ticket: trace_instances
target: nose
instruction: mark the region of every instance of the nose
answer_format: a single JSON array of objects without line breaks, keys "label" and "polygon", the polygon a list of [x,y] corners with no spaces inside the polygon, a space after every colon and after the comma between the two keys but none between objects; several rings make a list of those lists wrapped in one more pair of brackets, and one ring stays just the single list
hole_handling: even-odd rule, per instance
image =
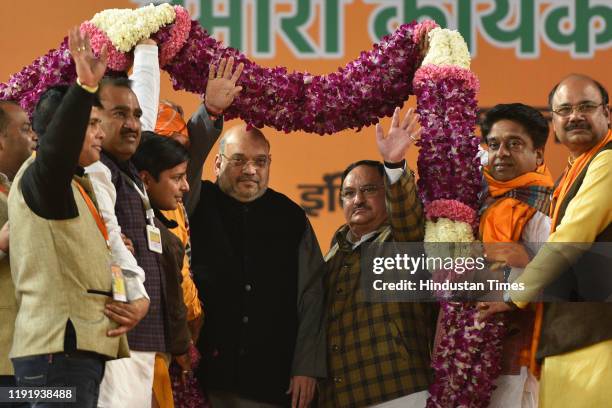
[{"label": "nose", "polygon": [[102,140],[104,139],[106,135],[101,126],[98,126],[98,131],[96,133],[96,139]]},{"label": "nose", "polygon": [[359,189],[357,189],[355,195],[354,199],[354,203],[357,204],[365,202],[365,194]]},{"label": "nose", "polygon": [[189,190],[189,184],[186,177],[183,177],[181,181],[180,190],[184,193],[188,192]]},{"label": "nose", "polygon": [[505,157],[510,155],[510,152],[505,143],[500,143],[500,146],[497,152],[497,156],[500,157]]},{"label": "nose", "polygon": [[256,167],[254,162],[250,161],[249,161],[243,166],[242,171],[243,173],[247,174],[252,175],[256,174]]},{"label": "nose", "polygon": [[129,115],[125,121],[124,123],[124,127],[136,132],[140,129],[140,119],[133,115]]}]

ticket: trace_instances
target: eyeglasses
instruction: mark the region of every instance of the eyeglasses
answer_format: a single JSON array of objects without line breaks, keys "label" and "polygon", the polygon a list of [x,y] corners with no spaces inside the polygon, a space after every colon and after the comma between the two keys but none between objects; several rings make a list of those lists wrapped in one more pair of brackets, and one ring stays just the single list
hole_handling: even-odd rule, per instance
[{"label": "eyeglasses", "polygon": [[590,114],[594,112],[598,107],[604,105],[603,103],[596,104],[592,102],[585,102],[577,105],[563,105],[557,108],[552,110],[552,112],[562,117],[566,117],[570,115],[575,111],[580,114]]},{"label": "eyeglasses", "polygon": [[231,166],[243,168],[246,165],[251,163],[257,168],[261,169],[266,167],[269,163],[269,157],[266,156],[258,157],[252,160],[247,160],[246,158],[238,156],[234,157],[228,157],[223,154],[220,155],[228,161]]},{"label": "eyeglasses", "polygon": [[376,195],[380,188],[384,186],[382,183],[378,185],[369,185],[359,186],[358,190],[350,188],[343,189],[341,193],[341,198],[344,200],[349,201],[355,198],[357,194],[357,191],[361,192],[364,197],[371,197]]}]

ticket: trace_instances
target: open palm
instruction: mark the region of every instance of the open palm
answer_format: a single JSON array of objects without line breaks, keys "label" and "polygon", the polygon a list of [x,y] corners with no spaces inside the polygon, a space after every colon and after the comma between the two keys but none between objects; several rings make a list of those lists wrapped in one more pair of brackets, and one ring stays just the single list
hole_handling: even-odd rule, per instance
[{"label": "open palm", "polygon": [[108,56],[106,44],[100,49],[99,57],[95,56],[91,47],[88,34],[83,35],[78,27],[74,27],[69,32],[69,49],[75,65],[77,76],[81,84],[92,87],[96,87],[104,75],[106,70]]},{"label": "open palm", "polygon": [[206,89],[205,96],[205,104],[207,109],[212,113],[219,114],[229,107],[238,93],[242,90],[242,86],[235,86],[242,72],[244,64],[240,63],[234,72],[232,73],[235,58],[231,57],[229,59],[223,58],[219,63],[218,69],[215,69],[215,66],[211,64],[209,68],[209,78]]},{"label": "open palm", "polygon": [[413,108],[409,109],[401,123],[399,120],[400,109],[396,108],[393,115],[391,126],[386,137],[379,122],[376,126],[376,137],[378,148],[385,162],[394,163],[402,161],[405,157],[407,150],[413,143],[419,139],[421,133],[421,129],[418,122],[419,116],[415,112]]}]

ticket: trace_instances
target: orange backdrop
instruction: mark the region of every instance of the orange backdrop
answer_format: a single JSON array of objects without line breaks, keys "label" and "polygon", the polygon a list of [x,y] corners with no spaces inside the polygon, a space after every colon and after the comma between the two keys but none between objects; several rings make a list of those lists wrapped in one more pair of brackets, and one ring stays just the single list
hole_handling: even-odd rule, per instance
[{"label": "orange backdrop", "polygon": [[[517,101],[544,108],[548,92],[558,80],[569,73],[580,72],[593,76],[610,89],[609,68],[612,64],[612,8],[604,1],[575,0],[569,1],[502,0],[495,2],[473,0],[449,1],[387,0],[265,0],[187,0],[174,2],[185,5],[218,38],[238,46],[261,66],[277,65],[318,74],[331,72],[371,47],[379,35],[412,18],[435,17],[442,25],[460,29],[470,46],[473,56],[472,68],[480,80],[479,104],[484,108],[498,103]],[[378,157],[372,128],[365,128],[361,132],[347,131],[325,137],[301,133],[285,134],[264,128],[272,146],[271,186],[311,210],[311,218],[323,250],[327,249],[333,232],[344,220],[337,202],[337,189],[333,190],[333,199],[330,203],[329,185],[340,182],[334,176],[351,162],[361,159]],[[133,8],[144,2],[125,0],[61,0],[53,1],[5,0],[0,3],[0,81],[7,81],[10,75],[50,49],[58,46],[70,27],[79,24],[105,8]],[[193,111],[199,102],[197,95],[173,91],[165,73],[162,78],[162,96],[183,105],[186,112]],[[567,157],[565,149],[550,140],[547,147],[546,159],[555,177],[559,175]],[[295,33],[300,33],[310,49],[296,47]],[[415,169],[417,152],[414,148],[407,156],[409,165]],[[205,177],[212,178],[212,154],[206,162]],[[270,46],[266,48],[256,41],[263,34]],[[390,124],[387,117],[381,121],[386,128]],[[404,107],[414,104],[412,97]]]}]

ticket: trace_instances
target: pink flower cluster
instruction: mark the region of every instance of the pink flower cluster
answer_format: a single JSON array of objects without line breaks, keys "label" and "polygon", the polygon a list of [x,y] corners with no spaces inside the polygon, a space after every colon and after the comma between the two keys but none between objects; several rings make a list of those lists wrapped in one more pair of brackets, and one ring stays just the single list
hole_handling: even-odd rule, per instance
[{"label": "pink flower cluster", "polygon": [[478,225],[477,220],[477,212],[472,208],[457,200],[443,199],[440,199],[429,202],[425,207],[426,219],[434,221],[438,218],[446,218],[454,221],[458,221],[466,223],[472,226],[472,228],[477,228]]},{"label": "pink flower cluster", "polygon": [[477,78],[468,70],[454,66],[443,66],[427,65],[420,68],[416,73],[413,81],[414,91],[417,98],[417,110],[423,130],[419,146],[418,170],[420,177],[418,184],[421,197],[425,204],[438,199],[451,199],[459,201],[477,210],[481,179],[477,155],[479,140],[474,133],[478,112],[476,96],[479,86]]},{"label": "pink flower cluster", "polygon": [[[186,9],[180,6],[174,6],[176,15],[174,23],[161,29],[158,33],[158,38],[154,37],[160,45],[159,56],[160,65],[162,68],[172,60],[181,49],[187,40],[191,29],[191,19]],[[167,38],[161,38],[161,34],[167,32]]]},{"label": "pink flower cluster", "polygon": [[133,62],[133,53],[124,53],[116,49],[111,41],[103,31],[96,27],[93,23],[87,21],[82,23],[80,27],[81,32],[89,34],[90,42],[93,51],[97,54],[105,44],[107,46],[108,54],[108,63],[107,65],[108,69],[116,71],[127,71]]},{"label": "pink flower cluster", "polygon": [[474,305],[463,303],[441,302],[442,324],[446,331],[438,346],[432,365],[436,373],[436,381],[430,388],[430,397],[427,402],[427,408],[446,408],[450,407],[483,408],[488,407],[492,393],[495,388],[494,381],[498,376],[501,370],[501,361],[498,357],[502,350],[502,343],[506,330],[501,320],[494,318],[483,324],[477,322],[478,310]]}]

